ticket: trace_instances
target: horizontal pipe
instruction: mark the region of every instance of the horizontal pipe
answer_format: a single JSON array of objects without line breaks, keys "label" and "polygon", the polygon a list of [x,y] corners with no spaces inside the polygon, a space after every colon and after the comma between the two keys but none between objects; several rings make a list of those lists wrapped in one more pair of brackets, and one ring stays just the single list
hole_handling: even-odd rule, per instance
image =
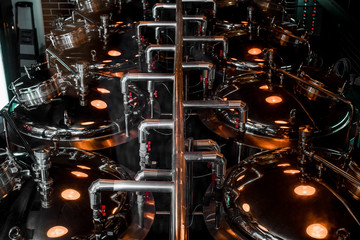
[{"label": "horizontal pipe", "polygon": [[173,182],[151,181],[142,181],[122,180],[118,180],[98,179],[92,183],[88,190],[90,197],[90,206],[92,210],[100,210],[101,200],[101,191],[107,191],[140,192],[155,192],[168,193],[172,193],[174,189],[174,185]]},{"label": "horizontal pipe", "polygon": [[219,100],[205,100],[207,101],[199,100],[192,100],[190,101],[183,101],[183,107],[186,108],[235,108],[247,110],[247,108],[246,103],[240,100],[229,100],[225,101]]},{"label": "horizontal pipe", "polygon": [[173,120],[165,119],[146,119],[140,123],[138,127],[139,133],[139,142],[140,144],[144,142],[146,138],[146,135],[149,129],[173,129],[174,125],[174,121]]},{"label": "horizontal pipe", "polygon": [[199,27],[201,27],[202,36],[203,35],[205,35],[207,30],[207,20],[206,16],[200,15],[186,15],[188,16],[183,16],[183,21],[191,22],[195,22],[199,23]]},{"label": "horizontal pipe", "polygon": [[303,150],[303,153],[310,158],[311,158],[323,164],[327,167],[331,169],[335,172],[339,174],[354,184],[360,187],[360,181],[353,176],[336,166],[320,156],[316,154],[315,155],[315,151],[311,151]]},{"label": "horizontal pipe", "polygon": [[176,22],[172,21],[140,21],[137,26],[137,31],[136,31],[138,43],[140,46],[141,42],[141,28],[146,27],[154,27],[171,28],[176,28]]},{"label": "horizontal pipe", "polygon": [[158,14],[157,14],[160,9],[174,9],[175,11],[176,7],[176,4],[170,3],[157,3],[153,6],[152,11],[152,15],[155,21],[157,21],[157,18]]},{"label": "horizontal pipe", "polygon": [[182,63],[183,69],[206,69],[210,71],[213,70],[215,70],[215,66],[211,62],[201,61],[193,61],[191,62],[184,62]]},{"label": "horizontal pipe", "polygon": [[159,82],[170,81],[174,81],[174,74],[166,73],[126,73],[121,79],[121,90],[123,94],[126,94],[128,90],[128,83],[131,81],[141,81],[145,80]]},{"label": "horizontal pipe", "polygon": [[213,151],[219,152],[219,153],[221,152],[221,148],[220,147],[217,143],[217,142],[211,139],[204,139],[202,140],[194,140],[192,141],[192,145],[195,151],[196,150],[205,150],[209,149]]},{"label": "horizontal pipe", "polygon": [[184,36],[183,39],[184,42],[222,42],[223,44],[223,58],[225,59],[227,58],[228,50],[228,41],[226,37],[224,36]]},{"label": "horizontal pipe", "polygon": [[151,179],[161,180],[166,179],[171,179],[172,175],[172,171],[167,169],[146,169],[148,168],[141,170],[134,176],[135,181],[141,181]]},{"label": "horizontal pipe", "polygon": [[151,44],[146,48],[145,53],[146,63],[148,67],[148,71],[150,72],[151,71],[152,53],[154,51],[170,51],[175,52],[176,50],[175,45],[161,44]]},{"label": "horizontal pipe", "polygon": [[184,156],[187,162],[192,161],[203,162],[216,161],[220,161],[223,157],[224,156],[220,153],[216,152],[186,152],[185,151]]}]

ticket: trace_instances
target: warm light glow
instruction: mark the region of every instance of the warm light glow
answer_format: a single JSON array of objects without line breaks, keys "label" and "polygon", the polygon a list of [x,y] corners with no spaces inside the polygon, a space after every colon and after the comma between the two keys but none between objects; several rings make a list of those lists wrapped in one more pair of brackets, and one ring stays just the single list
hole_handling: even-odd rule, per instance
[{"label": "warm light glow", "polygon": [[259,87],[259,89],[264,90],[268,90],[269,89],[268,85],[263,85]]},{"label": "warm light glow", "polygon": [[267,103],[274,104],[282,102],[282,98],[277,96],[269,96],[271,97],[267,97],[265,100]]},{"label": "warm light glow", "polygon": [[294,190],[294,191],[297,195],[304,196],[310,196],[315,194],[316,190],[314,187],[307,185],[301,185],[297,187]]},{"label": "warm light glow", "polygon": [[81,165],[77,165],[77,167],[85,170],[91,170],[91,168],[86,166]]},{"label": "warm light glow", "polygon": [[291,169],[289,170],[285,170],[284,173],[289,174],[295,174],[300,173],[300,170]]},{"label": "warm light glow", "polygon": [[234,58],[229,58],[234,61],[238,61],[238,59]]},{"label": "warm light glow", "polygon": [[252,48],[248,50],[248,53],[252,55],[257,55],[263,52],[262,51],[262,50],[258,48]]},{"label": "warm light glow", "polygon": [[154,220],[154,215],[150,213],[145,213],[145,217],[151,220]]},{"label": "warm light glow", "polygon": [[79,123],[84,126],[91,125],[95,123],[94,121],[88,121],[90,122],[85,122]]},{"label": "warm light glow", "polygon": [[245,212],[249,212],[250,210],[250,205],[246,203],[245,202],[242,206],[242,208]]},{"label": "warm light glow", "polygon": [[6,194],[1,198],[4,198],[8,196],[8,194]]},{"label": "warm light glow", "polygon": [[124,74],[124,72],[113,72],[115,73],[111,73],[111,75],[121,78]]},{"label": "warm light glow", "polygon": [[258,223],[258,227],[262,230],[268,232],[269,230],[263,226],[259,224]]},{"label": "warm light glow", "polygon": [[106,94],[107,94],[111,92],[107,89],[103,88],[97,88],[97,90],[98,92]]},{"label": "warm light glow", "polygon": [[108,50],[108,55],[114,57],[120,56],[121,54],[121,52],[116,50],[110,50],[109,52]]},{"label": "warm light glow", "polygon": [[92,102],[91,100],[91,105],[96,108],[99,109],[106,109],[107,107],[107,105],[104,101],[100,100],[93,100]]},{"label": "warm light glow", "polygon": [[237,178],[237,182],[238,181],[242,180],[245,176],[246,175],[241,175],[241,176]]},{"label": "warm light glow", "polygon": [[283,163],[281,164],[276,165],[280,167],[286,167],[291,165],[288,163]]},{"label": "warm light glow", "polygon": [[88,174],[81,172],[77,171],[73,171],[70,173],[76,176],[76,177],[83,178],[87,178],[88,176]]},{"label": "warm light glow", "polygon": [[118,21],[118,22],[115,23],[117,24],[123,24],[123,22],[122,21]]},{"label": "warm light glow", "polygon": [[264,62],[266,60],[262,59],[254,59],[254,61],[260,62]]},{"label": "warm light glow", "polygon": [[68,233],[68,229],[66,227],[60,226],[55,226],[51,228],[47,231],[47,237],[52,238],[58,238],[63,236],[67,234]]},{"label": "warm light glow", "polygon": [[317,223],[313,224],[312,224],[307,227],[306,232],[310,237],[317,239],[323,239],[327,237],[328,231],[326,227],[321,224]]},{"label": "warm light glow", "polygon": [[111,60],[104,60],[101,62],[105,63],[109,63],[113,61]]},{"label": "warm light glow", "polygon": [[118,208],[119,207],[115,207],[112,211],[112,214],[115,214]]},{"label": "warm light glow", "polygon": [[288,124],[288,122],[287,121],[279,120],[275,120],[277,121],[273,121],[277,124]]},{"label": "warm light glow", "polygon": [[76,200],[80,198],[80,193],[77,191],[73,189],[68,189],[64,190],[61,194],[62,198],[64,198],[66,200]]},{"label": "warm light glow", "polygon": [[239,186],[238,190],[241,191],[244,189],[245,185],[244,185],[240,187]]}]

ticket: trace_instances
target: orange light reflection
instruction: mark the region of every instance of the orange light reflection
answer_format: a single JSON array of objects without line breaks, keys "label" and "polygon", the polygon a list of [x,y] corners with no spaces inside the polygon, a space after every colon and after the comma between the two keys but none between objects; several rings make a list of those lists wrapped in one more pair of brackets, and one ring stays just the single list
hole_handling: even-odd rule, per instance
[{"label": "orange light reflection", "polygon": [[295,193],[300,196],[310,196],[315,194],[316,190],[314,187],[307,185],[301,185],[297,187],[294,190]]},{"label": "orange light reflection", "polygon": [[267,97],[265,100],[266,102],[272,104],[276,104],[282,102],[282,98],[278,96],[269,96],[271,97]]},{"label": "orange light reflection", "polygon": [[63,236],[67,234],[68,233],[68,229],[66,227],[60,226],[55,226],[51,228],[47,231],[47,237],[52,238],[58,238]]},{"label": "orange light reflection", "polygon": [[76,176],[76,177],[83,178],[87,178],[88,176],[88,174],[81,172],[77,171],[73,171],[70,173]]},{"label": "orange light reflection", "polygon": [[300,173],[300,170],[290,169],[292,170],[284,170],[284,173],[287,174],[295,174]]},{"label": "orange light reflection", "polygon": [[109,52],[108,50],[108,55],[114,57],[120,56],[121,54],[121,52],[116,50],[110,50]]},{"label": "orange light reflection", "polygon": [[317,239],[323,239],[327,237],[328,233],[328,231],[326,227],[321,224],[317,223],[309,225],[306,229],[306,233],[311,237]]},{"label": "orange light reflection", "polygon": [[97,88],[97,91],[101,93],[106,94],[110,93],[111,92],[107,89],[103,88]]},{"label": "orange light reflection", "polygon": [[77,165],[77,167],[85,170],[91,170],[91,168],[86,166],[81,165]]},{"label": "orange light reflection", "polygon": [[96,108],[99,109],[106,109],[107,107],[107,105],[104,101],[100,100],[93,100],[92,102],[91,100],[91,105]]},{"label": "orange light reflection", "polygon": [[62,198],[64,198],[66,200],[71,200],[71,201],[79,199],[81,195],[80,194],[79,192],[73,189],[68,189],[64,190],[61,194]]},{"label": "orange light reflection", "polygon": [[262,51],[262,50],[258,48],[252,48],[248,50],[248,53],[251,55],[257,55],[263,52]]}]

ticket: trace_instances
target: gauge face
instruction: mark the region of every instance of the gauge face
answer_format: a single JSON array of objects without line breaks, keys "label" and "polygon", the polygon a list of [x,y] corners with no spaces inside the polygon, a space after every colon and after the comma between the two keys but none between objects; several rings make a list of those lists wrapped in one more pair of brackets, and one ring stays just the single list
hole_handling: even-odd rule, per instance
[{"label": "gauge face", "polygon": [[[254,234],[263,238],[272,238],[276,239],[280,236],[284,239],[336,239],[338,229],[344,229],[354,236],[360,236],[360,230],[358,224],[353,216],[355,204],[346,203],[340,199],[347,199],[349,195],[337,191],[337,178],[326,170],[322,178],[319,182],[316,166],[311,162],[300,166],[298,160],[300,156],[296,148],[284,148],[260,153],[245,160],[240,164],[232,168],[226,178],[224,185],[223,201],[229,224],[235,232],[247,233],[250,237]],[[322,156],[326,156],[329,161],[337,162],[337,156],[329,154],[326,149],[315,149]]]}]

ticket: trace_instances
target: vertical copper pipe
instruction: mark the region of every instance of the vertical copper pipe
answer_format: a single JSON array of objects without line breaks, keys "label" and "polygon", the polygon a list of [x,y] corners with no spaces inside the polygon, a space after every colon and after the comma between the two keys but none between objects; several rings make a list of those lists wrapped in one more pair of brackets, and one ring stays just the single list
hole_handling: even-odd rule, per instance
[{"label": "vertical copper pipe", "polygon": [[186,179],[186,162],[184,156],[185,147],[184,140],[184,111],[182,101],[183,103],[183,77],[182,66],[183,44],[183,30],[182,7],[182,0],[176,0],[176,42],[175,40],[176,47],[174,68],[175,70],[175,81],[173,91],[174,92],[173,99],[173,112],[174,128],[172,140],[172,177],[174,184],[174,194],[172,200],[172,206],[173,210],[171,236],[172,239],[180,239],[185,240],[188,238],[187,219],[186,212],[187,214],[187,208],[186,201],[187,197],[186,186],[187,186]]}]

